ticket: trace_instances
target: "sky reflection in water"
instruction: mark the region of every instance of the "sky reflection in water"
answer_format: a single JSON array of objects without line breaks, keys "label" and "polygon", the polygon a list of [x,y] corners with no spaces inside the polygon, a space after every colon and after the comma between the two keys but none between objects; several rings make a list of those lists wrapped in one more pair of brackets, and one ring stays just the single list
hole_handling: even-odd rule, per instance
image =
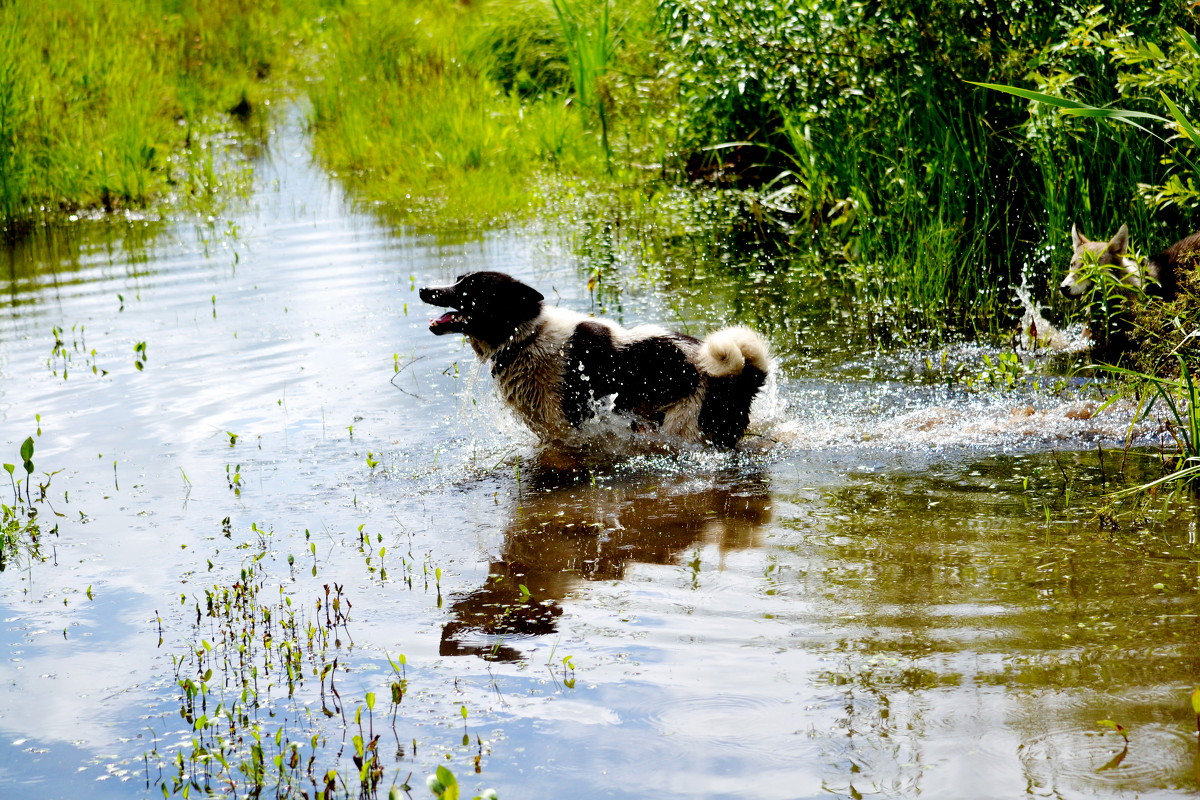
[{"label": "sky reflection in water", "polygon": [[[1200,677],[1195,508],[1183,503],[1159,526],[1108,531],[1092,520],[1095,498],[1116,481],[1116,465],[1096,454],[1094,439],[1123,435],[1129,412],[1096,419],[1049,392],[1013,398],[934,387],[845,352],[816,308],[795,329],[773,328],[785,375],[758,409],[757,436],[743,454],[542,454],[501,409],[461,341],[430,336],[415,288],[479,268],[514,272],[566,306],[590,309],[585,280],[553,236],[520,230],[453,239],[395,234],[354,209],[308,164],[303,139],[287,129],[259,168],[259,190],[231,224],[82,223],[59,238],[35,240],[9,253],[0,326],[0,460],[10,461],[38,425],[36,470],[54,473],[49,498],[64,516],[45,546],[49,560],[1,572],[0,790],[5,796],[120,797],[160,794],[161,763],[192,738],[180,711],[177,669],[220,631],[194,611],[211,588],[232,586],[250,564],[275,602],[284,595],[308,616],[331,583],[352,603],[336,673],[347,716],[373,691],[386,783],[416,779],[447,763],[471,791],[494,785],[502,797],[826,797],[1194,796],[1198,755],[1188,693]],[[670,295],[631,273],[619,306],[624,321],[703,326],[738,287],[732,280],[707,293],[698,277],[674,276]],[[291,702],[276,689],[272,706],[326,732],[322,763],[352,772],[339,721],[304,717],[322,702],[310,675]],[[393,723],[384,699],[402,652],[409,688]],[[1113,718],[1130,730],[1130,746],[1098,725]],[[834,358],[808,369],[826,336]],[[146,342],[144,370],[133,365],[139,342]]]}]

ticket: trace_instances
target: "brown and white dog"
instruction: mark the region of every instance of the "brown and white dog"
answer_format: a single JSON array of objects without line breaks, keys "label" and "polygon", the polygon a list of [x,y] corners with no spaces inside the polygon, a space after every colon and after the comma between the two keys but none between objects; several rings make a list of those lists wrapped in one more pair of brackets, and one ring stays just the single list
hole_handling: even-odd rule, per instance
[{"label": "brown and white dog", "polygon": [[1186,258],[1200,255],[1200,231],[1176,242],[1163,251],[1146,259],[1142,267],[1129,254],[1129,234],[1127,226],[1123,224],[1110,241],[1093,241],[1080,234],[1073,224],[1071,234],[1074,251],[1067,276],[1059,286],[1064,295],[1077,298],[1086,295],[1092,287],[1092,282],[1087,276],[1089,262],[1100,268],[1108,268],[1119,281],[1130,288],[1145,288],[1147,293],[1168,300],[1175,299],[1178,272]]},{"label": "brown and white dog", "polygon": [[430,322],[430,330],[437,335],[456,333],[466,335],[480,360],[489,362],[502,398],[544,442],[571,441],[584,423],[608,409],[628,419],[635,430],[654,430],[683,441],[731,447],[742,437],[749,422],[750,405],[767,379],[771,364],[768,346],[756,332],[744,327],[724,328],[701,340],[649,324],[626,329],[612,321],[545,305],[542,293],[502,272],[475,272],[462,276],[452,285],[421,288],[422,301],[451,310]]}]

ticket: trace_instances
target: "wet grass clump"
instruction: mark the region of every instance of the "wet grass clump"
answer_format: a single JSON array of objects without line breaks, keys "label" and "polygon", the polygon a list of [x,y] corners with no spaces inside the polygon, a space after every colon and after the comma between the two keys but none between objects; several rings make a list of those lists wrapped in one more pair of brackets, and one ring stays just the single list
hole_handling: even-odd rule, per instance
[{"label": "wet grass clump", "polygon": [[1192,256],[1177,272],[1176,297],[1166,302],[1147,302],[1138,309],[1131,335],[1133,346],[1131,361],[1134,368],[1149,375],[1168,376],[1177,375],[1181,364],[1194,372],[1200,369],[1200,338],[1197,334],[1200,314],[1200,258]]}]

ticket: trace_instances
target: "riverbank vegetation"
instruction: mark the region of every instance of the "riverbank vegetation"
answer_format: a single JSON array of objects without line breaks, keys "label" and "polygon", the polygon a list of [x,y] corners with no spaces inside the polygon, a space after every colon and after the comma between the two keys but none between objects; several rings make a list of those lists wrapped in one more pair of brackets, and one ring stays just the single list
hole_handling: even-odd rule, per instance
[{"label": "riverbank vegetation", "polygon": [[47,0],[42,3],[0,3],[0,227],[12,236],[39,222],[52,222],[75,212],[162,208],[229,194],[223,162],[225,135],[252,118],[260,104],[270,100],[266,82],[290,71],[317,27],[322,4],[318,0],[281,4],[262,4],[237,0],[127,0],[117,3]]},{"label": "riverbank vegetation", "polygon": [[1061,318],[1080,313],[1052,292],[1067,258],[1071,223],[1097,236],[1128,223],[1138,249],[1149,251],[1191,229],[1199,202],[1194,176],[1169,143],[1179,127],[1107,125],[970,83],[1017,85],[1099,107],[1161,110],[1164,92],[1190,114],[1200,56],[1183,43],[1197,16],[1182,0],[1140,0],[1108,8],[1074,2],[983,4],[961,0],[848,4],[822,0],[641,0],[616,5],[609,0],[415,0],[408,2],[317,0],[281,5],[144,0],[117,8],[56,0],[0,7],[0,211],[9,226],[74,209],[122,209],[221,193],[214,140],[289,86],[305,95],[317,158],[352,194],[403,225],[423,228],[484,226],[576,202],[579,247],[610,247],[615,236],[668,259],[676,249],[757,270],[806,263],[805,271],[837,284],[892,332],[935,330],[997,337],[1012,326],[1012,287],[1024,283]]}]

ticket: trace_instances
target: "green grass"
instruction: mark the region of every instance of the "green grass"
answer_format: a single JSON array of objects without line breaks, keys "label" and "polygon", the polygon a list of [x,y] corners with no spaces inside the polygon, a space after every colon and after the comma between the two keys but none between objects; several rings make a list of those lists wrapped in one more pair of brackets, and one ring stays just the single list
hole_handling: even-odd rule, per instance
[{"label": "green grass", "polygon": [[405,227],[469,229],[564,211],[590,258],[620,236],[635,237],[646,255],[693,248],[726,263],[749,264],[752,250],[825,265],[827,274],[846,280],[869,315],[894,331],[955,330],[1000,337],[1013,325],[1011,287],[1026,280],[1060,319],[1070,310],[1053,291],[1069,258],[1067,231],[1074,222],[1098,237],[1126,222],[1143,250],[1176,239],[1200,209],[1200,191],[1187,185],[1171,145],[973,84],[1022,84],[1093,107],[1159,108],[1165,90],[1190,114],[1200,47],[1174,28],[1190,19],[1180,0],[1084,10],[1062,1],[983,10],[970,0],[895,0],[878,8],[815,0],[803,12],[779,0],[405,0],[309,0],[264,5],[242,0],[129,0],[116,6],[73,0],[0,5],[0,216],[9,228],[81,209],[153,208],[216,200],[237,190],[223,154],[229,132],[289,85],[306,94],[316,157],[360,201]]},{"label": "green grass", "polygon": [[265,97],[264,81],[289,70],[298,42],[310,34],[326,2],[313,1],[273,5],[240,0],[126,0],[118,3],[97,3],[86,0],[47,0],[36,3],[0,3],[0,218],[9,230],[80,209],[114,210],[178,203],[223,192],[220,170],[213,166],[214,135],[232,128]]},{"label": "green grass", "polygon": [[518,0],[492,0],[474,4],[418,0],[403,6],[368,1],[340,14],[329,43],[329,54],[309,90],[317,155],[327,168],[345,178],[361,200],[380,204],[405,224],[430,227],[477,223],[529,214],[542,204],[547,178],[568,182],[606,177],[614,162],[625,167],[652,148],[644,102],[633,97],[638,90],[628,73],[641,68],[617,56],[628,49],[616,31],[639,30],[628,18],[610,19],[608,7]]}]

